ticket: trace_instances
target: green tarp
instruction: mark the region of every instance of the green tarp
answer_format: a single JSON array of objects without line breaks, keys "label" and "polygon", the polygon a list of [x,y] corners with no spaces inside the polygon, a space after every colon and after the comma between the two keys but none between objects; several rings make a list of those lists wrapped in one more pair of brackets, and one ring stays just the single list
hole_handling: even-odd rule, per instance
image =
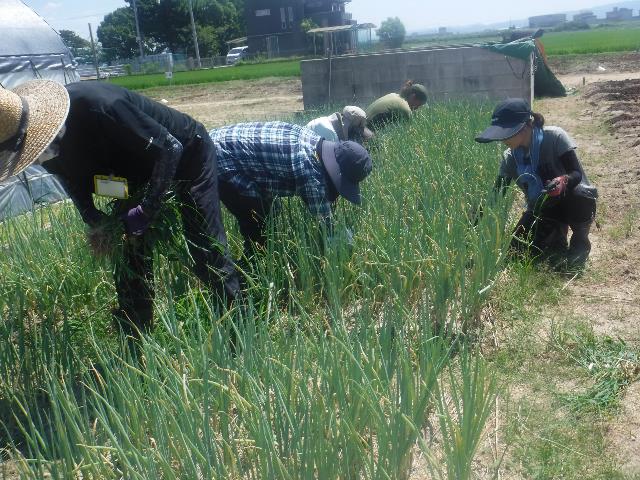
[{"label": "green tarp", "polygon": [[522,38],[509,43],[497,44],[489,44],[483,45],[483,48],[508,56],[528,61],[532,52],[535,54],[534,69],[535,73],[534,86],[534,93],[536,97],[548,96],[555,97],[566,95],[566,90],[562,84],[547,65],[542,46],[534,38]]}]

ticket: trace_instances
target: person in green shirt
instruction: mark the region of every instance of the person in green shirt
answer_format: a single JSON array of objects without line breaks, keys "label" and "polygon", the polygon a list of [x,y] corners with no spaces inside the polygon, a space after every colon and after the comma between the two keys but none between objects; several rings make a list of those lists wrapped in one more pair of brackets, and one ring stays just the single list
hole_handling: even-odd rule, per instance
[{"label": "person in green shirt", "polygon": [[367,126],[370,130],[374,131],[383,127],[389,124],[410,119],[414,111],[423,106],[427,100],[427,95],[426,88],[422,85],[409,80],[405,84],[400,93],[391,93],[378,99],[371,104],[366,111],[367,121]]}]

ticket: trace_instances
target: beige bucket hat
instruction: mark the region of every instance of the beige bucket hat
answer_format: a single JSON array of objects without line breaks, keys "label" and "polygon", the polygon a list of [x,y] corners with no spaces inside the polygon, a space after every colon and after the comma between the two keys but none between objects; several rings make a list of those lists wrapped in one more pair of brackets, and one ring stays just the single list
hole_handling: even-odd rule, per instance
[{"label": "beige bucket hat", "polygon": [[64,86],[51,80],[38,79],[27,82],[11,90],[0,88],[0,181],[4,181],[10,176],[18,174],[34,162],[52,142],[64,124],[69,111],[69,96]]},{"label": "beige bucket hat", "polygon": [[342,113],[344,121],[345,135],[346,135],[350,127],[358,128],[362,133],[362,135],[365,140],[372,138],[373,134],[366,126],[367,117],[364,110],[356,106],[345,106]]}]

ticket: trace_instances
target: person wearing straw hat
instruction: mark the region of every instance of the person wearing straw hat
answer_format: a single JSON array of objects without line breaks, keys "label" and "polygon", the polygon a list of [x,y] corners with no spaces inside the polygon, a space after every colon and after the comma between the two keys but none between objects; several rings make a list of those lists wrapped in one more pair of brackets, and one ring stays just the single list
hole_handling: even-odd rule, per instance
[{"label": "person wearing straw hat", "polygon": [[[526,208],[515,230],[513,246],[517,248],[530,247],[534,252],[552,258],[560,256],[558,265],[573,270],[582,268],[587,260],[591,249],[589,234],[596,212],[597,191],[590,183],[576,153],[576,144],[561,127],[545,126],[545,120],[541,114],[533,112],[528,102],[522,99],[516,98],[503,101],[494,109],[490,126],[476,138],[476,142],[485,143],[500,141],[508,147],[504,154],[495,188],[504,191],[511,182],[515,182],[526,196]],[[567,242],[568,228],[572,231],[571,240]]]},{"label": "person wearing straw hat", "polygon": [[361,204],[359,183],[367,177],[372,169],[372,162],[367,150],[354,141],[334,142],[324,139],[307,128],[283,122],[267,122],[263,123],[244,123],[211,130],[210,135],[216,147],[221,201],[236,218],[245,241],[245,252],[248,257],[254,244],[262,245],[266,242],[265,233],[267,216],[272,211],[275,201],[280,197],[299,196],[303,200],[311,214],[326,225],[328,232],[332,233],[332,207],[341,195],[354,204]]},{"label": "person wearing straw hat", "polygon": [[362,144],[374,135],[366,126],[367,119],[366,114],[362,109],[356,106],[346,106],[341,113],[337,112],[327,116],[317,118],[309,122],[306,127],[312,130],[326,140],[334,142],[350,140]]},{"label": "person wearing straw hat", "polygon": [[[174,187],[179,200],[184,233],[194,262],[193,272],[210,287],[220,299],[229,302],[235,298],[239,287],[235,266],[228,255],[218,196],[215,148],[203,126],[188,116],[118,86],[96,82],[75,83],[65,87],[49,80],[32,80],[12,90],[0,89],[0,180],[16,174],[38,160],[46,170],[59,176],[88,228],[89,243],[95,254],[105,254],[106,239],[114,236],[119,223],[124,230],[123,262],[116,262],[115,280],[120,309],[115,312],[118,324],[125,333],[136,335],[152,328],[154,294],[151,244],[145,234],[156,218],[170,188]],[[112,217],[95,208],[93,194],[116,200],[114,210],[118,221],[114,224]]]},{"label": "person wearing straw hat", "polygon": [[371,131],[376,131],[388,125],[402,121],[408,120],[413,116],[413,112],[425,105],[427,101],[427,90],[423,85],[415,83],[411,80],[408,80],[399,93],[391,93],[380,98],[373,102],[366,110],[367,126]]}]

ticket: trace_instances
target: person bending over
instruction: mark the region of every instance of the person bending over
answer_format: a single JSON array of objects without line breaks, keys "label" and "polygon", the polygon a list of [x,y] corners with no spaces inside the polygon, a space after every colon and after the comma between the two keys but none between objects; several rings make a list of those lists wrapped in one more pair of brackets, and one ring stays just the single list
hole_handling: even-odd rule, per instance
[{"label": "person bending over", "polygon": [[283,122],[267,122],[263,123],[244,123],[211,130],[209,134],[216,147],[219,176],[220,200],[237,219],[245,244],[245,252],[248,258],[253,248],[253,244],[264,245],[267,216],[272,209],[275,200],[282,197],[299,196],[306,205],[311,214],[326,225],[328,232],[332,230],[332,206],[341,195],[354,204],[361,204],[359,183],[367,177],[372,169],[372,162],[367,150],[353,141],[333,142],[326,140],[307,128]]},{"label": "person bending over", "polygon": [[390,124],[408,120],[413,117],[413,112],[425,105],[427,101],[427,93],[426,88],[422,85],[409,80],[405,84],[400,93],[391,93],[380,98],[373,102],[366,110],[367,123],[367,127],[374,132]]},{"label": "person bending over", "polygon": [[[228,254],[218,195],[215,148],[203,126],[188,116],[118,86],[99,82],[80,82],[64,86],[48,80],[35,80],[24,84],[12,91],[0,89],[0,114],[5,135],[1,135],[0,180],[17,173],[37,160],[51,173],[58,175],[88,228],[88,238],[94,254],[106,254],[114,244],[107,239],[117,237],[118,223],[125,232],[122,261],[115,261],[115,283],[119,305],[115,315],[122,332],[136,336],[152,329],[154,292],[151,244],[145,234],[156,218],[169,188],[174,188],[179,200],[184,233],[194,262],[191,266],[197,276],[211,288],[221,304],[228,304],[236,297],[239,285],[235,267]],[[116,223],[94,205],[93,194],[115,199]]]},{"label": "person bending over", "polygon": [[367,119],[366,114],[361,108],[354,106],[345,106],[342,113],[336,112],[328,116],[317,118],[309,122],[306,126],[325,139],[334,142],[350,140],[362,144],[371,138],[373,134],[366,126]]}]

